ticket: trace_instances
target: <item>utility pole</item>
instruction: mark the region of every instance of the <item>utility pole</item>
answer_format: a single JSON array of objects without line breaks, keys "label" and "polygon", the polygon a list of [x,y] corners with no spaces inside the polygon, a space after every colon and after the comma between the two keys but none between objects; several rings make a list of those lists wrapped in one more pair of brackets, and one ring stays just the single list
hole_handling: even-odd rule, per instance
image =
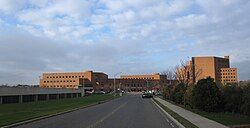
[{"label": "utility pole", "polygon": [[116,76],[119,74],[123,73],[121,72],[117,72],[119,73],[114,74],[114,94],[116,97],[116,82],[115,79],[116,81]]}]

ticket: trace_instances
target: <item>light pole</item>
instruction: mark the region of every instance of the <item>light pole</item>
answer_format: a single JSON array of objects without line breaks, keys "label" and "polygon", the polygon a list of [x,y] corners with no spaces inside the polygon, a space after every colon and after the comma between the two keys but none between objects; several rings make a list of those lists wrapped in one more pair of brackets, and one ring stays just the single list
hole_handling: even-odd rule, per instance
[{"label": "light pole", "polygon": [[148,82],[150,82],[146,79],[143,80],[145,80],[147,84],[146,83],[147,91],[148,91],[149,86]]},{"label": "light pole", "polygon": [[114,95],[116,95],[116,85],[115,80],[117,75],[122,73],[123,72],[119,72],[115,74],[114,75]]}]

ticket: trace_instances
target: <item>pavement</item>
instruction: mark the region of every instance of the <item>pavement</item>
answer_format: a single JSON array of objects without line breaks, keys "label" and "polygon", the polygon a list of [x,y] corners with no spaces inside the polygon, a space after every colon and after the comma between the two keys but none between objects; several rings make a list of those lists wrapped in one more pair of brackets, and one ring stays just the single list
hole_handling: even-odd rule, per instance
[{"label": "pavement", "polygon": [[166,106],[173,111],[184,118],[187,119],[187,120],[200,128],[228,128],[228,127],[224,125],[209,119],[194,113],[185,109],[170,103],[158,97],[155,97],[155,100],[159,101],[162,104]]},{"label": "pavement", "polygon": [[105,103],[90,107],[78,110],[64,114],[47,118],[22,125],[16,127],[20,128],[78,128],[177,128],[178,126],[170,119],[149,99],[142,99],[140,94],[129,94],[122,97]]}]

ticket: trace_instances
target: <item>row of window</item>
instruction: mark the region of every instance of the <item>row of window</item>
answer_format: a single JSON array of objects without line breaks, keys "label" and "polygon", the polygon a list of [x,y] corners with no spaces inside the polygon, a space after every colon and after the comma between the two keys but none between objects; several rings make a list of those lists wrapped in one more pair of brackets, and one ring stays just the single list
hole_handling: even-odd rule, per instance
[{"label": "row of window", "polygon": [[48,76],[45,78],[84,78],[84,76]]},{"label": "row of window", "polygon": [[222,77],[218,77],[221,78],[236,78],[236,76],[220,76]]},{"label": "row of window", "polygon": [[221,69],[221,71],[226,72],[224,71],[229,72],[231,71],[232,72],[236,71],[233,69]]},{"label": "row of window", "polygon": [[232,79],[224,79],[226,80],[221,80],[219,81],[230,82],[236,82],[236,80]]},{"label": "row of window", "polygon": [[56,83],[69,82],[75,82],[75,80],[62,80],[60,81],[44,81],[44,83]]},{"label": "row of window", "polygon": [[67,86],[67,88],[71,87],[75,87],[75,85],[53,85],[49,86],[45,86],[43,87],[54,88],[66,88]]},{"label": "row of window", "polygon": [[146,77],[144,78],[122,78],[125,79],[154,79],[154,77]]},{"label": "row of window", "polygon": [[235,75],[235,73],[219,73],[222,75]]}]

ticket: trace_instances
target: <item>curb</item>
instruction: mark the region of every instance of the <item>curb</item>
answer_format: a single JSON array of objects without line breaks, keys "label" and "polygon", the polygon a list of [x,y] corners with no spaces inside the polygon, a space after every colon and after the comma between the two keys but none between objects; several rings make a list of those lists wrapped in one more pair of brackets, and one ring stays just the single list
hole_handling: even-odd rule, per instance
[{"label": "curb", "polygon": [[185,126],[184,126],[179,122],[175,119],[168,113],[160,106],[153,100],[151,99],[155,105],[163,111],[167,116],[169,118],[180,128],[185,128]]},{"label": "curb", "polygon": [[47,118],[60,115],[75,111],[77,110],[86,108],[100,104],[102,104],[112,100],[120,98],[119,96],[118,98],[114,98],[102,101],[101,101],[91,104],[85,106],[72,109],[68,110],[53,114],[43,116],[31,119],[30,119],[23,121],[8,125],[3,126],[0,128],[9,128],[19,126],[21,125],[30,123],[36,121]]}]

